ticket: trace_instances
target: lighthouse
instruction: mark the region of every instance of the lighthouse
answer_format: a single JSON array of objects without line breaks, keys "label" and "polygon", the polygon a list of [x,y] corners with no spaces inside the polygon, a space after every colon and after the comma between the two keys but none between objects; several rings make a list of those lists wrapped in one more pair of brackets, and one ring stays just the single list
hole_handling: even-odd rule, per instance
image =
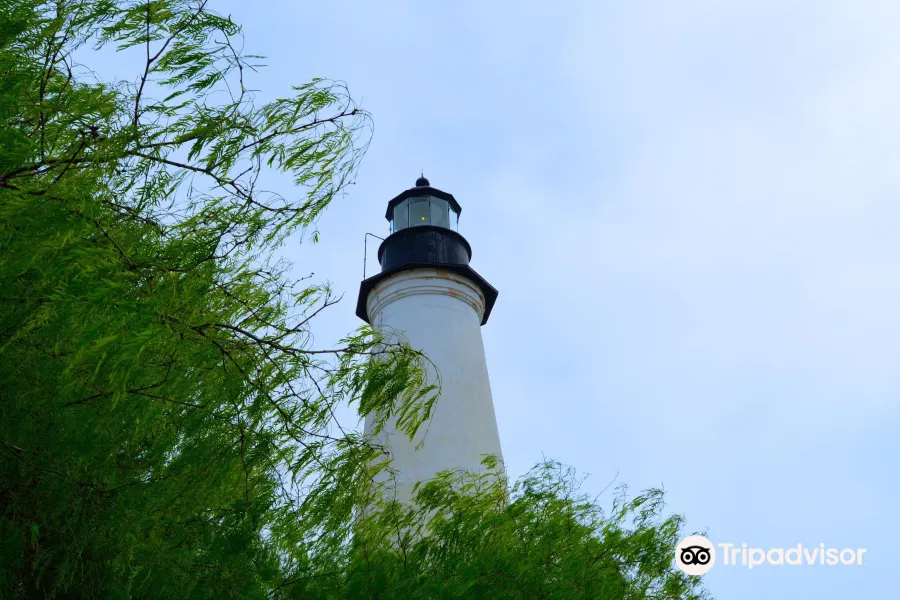
[{"label": "lighthouse", "polygon": [[[472,255],[471,246],[459,232],[460,205],[453,195],[435,188],[423,176],[410,188],[390,200],[385,215],[390,224],[390,234],[377,249],[381,272],[362,281],[355,314],[385,335],[401,335],[412,348],[422,351],[429,360],[428,375],[440,382],[440,394],[428,421],[422,425],[413,440],[389,422],[376,438],[390,455],[397,501],[409,502],[414,484],[433,478],[440,471],[450,469],[484,472],[482,462],[487,454],[503,460],[492,398],[481,327],[487,323],[499,292],[469,266]],[[365,419],[364,434],[372,435],[374,416],[370,414]]]}]

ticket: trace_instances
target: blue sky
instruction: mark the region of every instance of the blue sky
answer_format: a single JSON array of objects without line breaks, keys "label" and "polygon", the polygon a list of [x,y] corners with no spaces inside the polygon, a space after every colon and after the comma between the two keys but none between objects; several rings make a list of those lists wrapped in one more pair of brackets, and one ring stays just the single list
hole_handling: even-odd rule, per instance
[{"label": "blue sky", "polygon": [[282,249],[301,275],[313,271],[347,296],[318,324],[317,341],[324,346],[359,325],[353,313],[362,267],[363,233],[385,234],[384,203],[413,184],[421,168],[434,186],[454,194],[463,207],[460,229],[474,247],[473,266],[501,292],[490,321],[483,330],[504,455],[511,475],[518,476],[546,455],[591,474],[585,489],[598,492],[614,477],[635,489],[664,486],[670,511],[686,514],[690,531],[708,529],[711,540],[769,548],[803,545],[869,548],[861,567],[714,568],[704,579],[719,599],[876,597],[890,593],[888,570],[898,553],[900,474],[900,243],[900,39],[896,35],[900,6],[894,2],[805,2],[686,0],[679,2],[271,2],[212,2],[212,6],[245,26],[246,51],[266,55],[268,67],[250,81],[262,100],[289,93],[289,86],[319,76],[346,80],[355,98],[375,116],[375,135],[354,187],[323,216],[318,246],[296,240]]}]

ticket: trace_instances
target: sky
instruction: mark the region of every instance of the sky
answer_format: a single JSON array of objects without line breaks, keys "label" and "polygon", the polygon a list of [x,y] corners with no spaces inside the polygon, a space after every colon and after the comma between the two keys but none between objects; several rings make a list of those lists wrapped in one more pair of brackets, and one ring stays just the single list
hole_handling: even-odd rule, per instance
[{"label": "sky", "polygon": [[[668,511],[686,515],[688,531],[707,531],[711,540],[765,548],[803,546],[868,548],[861,566],[714,567],[703,579],[718,599],[887,597],[890,593],[888,571],[898,552],[900,476],[900,201],[900,3],[743,0],[496,2],[211,2],[211,7],[243,24],[247,52],[265,55],[267,67],[250,79],[260,101],[284,95],[315,76],[345,80],[356,100],[374,116],[374,138],[353,187],[321,217],[319,244],[294,239],[280,250],[300,274],[314,272],[346,297],[317,324],[316,340],[325,347],[360,324],[354,315],[366,231],[385,236],[384,205],[424,173],[434,186],[453,194],[463,207],[460,229],[474,248],[472,266],[501,292],[483,333],[505,463],[514,478],[547,456],[589,475],[584,491],[597,493],[614,480],[636,490],[663,487]],[[378,264],[370,243],[368,269]]]}]

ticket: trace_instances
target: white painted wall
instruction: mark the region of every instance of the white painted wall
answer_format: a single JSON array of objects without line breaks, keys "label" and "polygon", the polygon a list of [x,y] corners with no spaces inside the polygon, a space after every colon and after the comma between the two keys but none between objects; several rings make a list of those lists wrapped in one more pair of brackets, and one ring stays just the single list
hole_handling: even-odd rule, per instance
[{"label": "white painted wall", "polygon": [[[396,483],[397,499],[408,502],[413,484],[432,478],[439,471],[447,469],[483,470],[481,462],[486,453],[502,457],[480,325],[486,301],[479,289],[468,279],[455,273],[438,269],[417,269],[401,272],[378,283],[369,294],[366,306],[373,326],[383,332],[401,331],[412,347],[423,351],[438,368],[441,379],[441,393],[428,423],[424,424],[413,441],[389,424],[377,439],[391,450],[394,469],[398,471]],[[371,434],[373,418],[370,414],[365,423],[365,434]],[[423,446],[416,451],[415,446],[423,440]]]}]

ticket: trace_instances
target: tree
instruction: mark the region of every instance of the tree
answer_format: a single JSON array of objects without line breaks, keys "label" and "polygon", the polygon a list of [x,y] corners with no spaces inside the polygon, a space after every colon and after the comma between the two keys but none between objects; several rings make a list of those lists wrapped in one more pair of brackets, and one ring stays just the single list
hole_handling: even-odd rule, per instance
[{"label": "tree", "polygon": [[[335,406],[348,403],[383,420],[398,416],[410,435],[427,417],[438,392],[425,378],[422,355],[403,344],[388,344],[369,328],[361,328],[330,349],[312,346],[310,323],[336,300],[328,286],[288,280],[288,265],[273,259],[273,250],[293,233],[317,239],[316,218],[348,185],[368,142],[370,117],[353,103],[343,83],[317,79],[294,88],[294,95],[258,106],[245,83],[257,58],[239,53],[240,27],[196,0],[58,0],[54,2],[0,0],[0,352],[0,596],[16,598],[281,598],[366,596],[362,580],[407,578],[412,568],[426,589],[486,589],[483,576],[472,571],[486,556],[474,551],[483,533],[450,551],[436,541],[497,526],[492,548],[511,561],[517,519],[550,510],[592,548],[618,548],[614,529],[600,531],[572,499],[523,492],[498,509],[501,487],[481,489],[449,478],[425,487],[418,513],[390,504],[359,519],[381,450],[335,420]],[[653,581],[689,591],[691,582],[658,564],[660,544],[670,542],[674,520],[634,533],[629,559],[653,558]],[[107,82],[77,61],[91,48],[123,50],[138,59],[134,80]],[[433,533],[416,538],[418,562],[397,563],[397,518]],[[260,187],[267,170],[289,172],[296,188],[284,196]],[[594,563],[636,586],[619,554],[603,554]],[[459,513],[468,529],[455,529],[435,515]]]},{"label": "tree", "polygon": [[[663,517],[663,493],[654,489],[630,498],[625,487],[619,487],[607,512],[600,507],[599,500],[579,492],[583,480],[557,462],[547,461],[536,466],[509,489],[506,480],[491,473],[480,475],[447,471],[418,488],[412,506],[389,502],[360,522],[353,544],[347,546],[331,580],[309,576],[304,581],[309,598],[371,598],[406,600],[447,598],[538,599],[605,599],[630,600],[707,598],[698,578],[689,577],[672,567],[673,551],[681,536],[682,520],[679,516]],[[489,468],[496,463],[486,458]]]},{"label": "tree", "polygon": [[[309,321],[335,301],[328,287],[287,282],[285,265],[269,261],[270,250],[295,230],[307,228],[347,183],[359,159],[368,116],[353,105],[341,84],[319,80],[295,88],[296,95],[255,108],[242,78],[251,67],[232,42],[240,32],[235,23],[208,10],[205,2],[2,2],[1,60],[3,125],[0,161],[0,291],[0,330],[2,554],[0,585],[14,595],[65,593],[97,597],[263,596],[293,571],[308,545],[342,538],[373,449],[333,420],[334,405],[353,400],[364,410],[390,403],[398,393],[413,401],[426,394],[416,354],[398,346],[380,350],[372,331],[360,330],[333,349],[311,348]],[[135,81],[105,83],[73,61],[86,44],[136,50],[142,59]],[[292,173],[297,190],[290,199],[258,189],[257,181],[265,167]],[[367,360],[379,352],[386,360]]]}]

